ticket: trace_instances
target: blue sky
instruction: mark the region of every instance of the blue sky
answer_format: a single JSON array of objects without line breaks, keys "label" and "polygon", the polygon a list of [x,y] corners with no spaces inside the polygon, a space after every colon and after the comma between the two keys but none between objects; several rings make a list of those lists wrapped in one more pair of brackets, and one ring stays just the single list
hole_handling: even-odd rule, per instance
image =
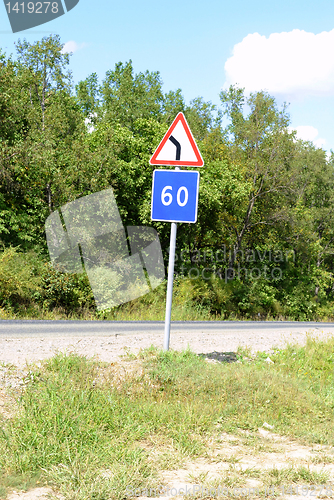
[{"label": "blue sky", "polygon": [[288,102],[292,128],[296,128],[300,137],[311,140],[328,151],[334,148],[334,2],[328,0],[308,1],[296,0],[292,1],[236,0],[227,2],[215,0],[171,0],[159,3],[155,0],[123,0],[123,2],[80,0],[78,5],[65,15],[45,25],[19,33],[12,34],[4,5],[0,19],[0,46],[7,54],[14,53],[14,42],[19,38],[33,42],[51,33],[59,34],[62,41],[75,51],[70,61],[75,83],[95,71],[102,80],[107,69],[113,69],[116,62],[132,60],[136,72],[148,70],[161,72],[165,92],[181,88],[187,102],[198,96],[219,105],[219,91],[230,83],[237,83],[251,91],[264,89],[276,97],[278,103]]}]

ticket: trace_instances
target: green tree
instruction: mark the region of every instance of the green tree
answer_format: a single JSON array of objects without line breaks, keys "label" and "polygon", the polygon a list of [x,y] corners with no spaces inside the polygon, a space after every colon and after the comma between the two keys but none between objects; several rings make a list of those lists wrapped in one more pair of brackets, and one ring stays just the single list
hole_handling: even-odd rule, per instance
[{"label": "green tree", "polygon": [[[56,207],[66,202],[73,186],[68,184],[68,177],[72,177],[76,167],[72,147],[84,131],[84,118],[71,92],[71,75],[67,68],[70,56],[62,53],[63,46],[57,36],[49,36],[32,45],[26,41],[17,43],[18,59],[12,71],[12,86],[11,107],[21,107],[24,111],[20,121],[25,125],[18,127],[14,139],[6,143],[6,153],[2,155],[2,167],[11,183],[3,183],[1,189],[1,201],[3,209],[3,232],[1,238],[5,243],[10,241],[15,244],[20,244],[24,247],[36,244],[45,246],[43,226],[46,218]],[[12,63],[7,62],[8,69]]]},{"label": "green tree", "polygon": [[181,89],[177,89],[176,91],[170,91],[165,94],[163,98],[162,110],[164,122],[170,125],[179,112],[185,112],[186,107],[183,95]]},{"label": "green tree", "polygon": [[134,74],[132,61],[124,64],[120,62],[115,66],[115,70],[108,71],[102,85],[103,104],[105,112],[105,120],[111,123],[118,123],[131,129],[133,129],[135,121],[140,118],[150,119],[148,118],[159,119],[163,102],[162,83],[159,72],[151,72],[147,71],[143,73]]},{"label": "green tree", "polygon": [[98,113],[101,96],[100,93],[100,86],[98,81],[98,77],[96,73],[93,73],[84,80],[79,82],[76,86],[76,95],[80,106],[86,118],[92,119]]},{"label": "green tree", "polygon": [[[295,150],[292,134],[288,133],[289,117],[284,106],[279,110],[273,97],[264,92],[257,92],[246,98],[243,90],[231,86],[228,91],[221,92],[220,97],[225,108],[224,112],[230,123],[227,128],[228,154],[230,169],[233,179],[243,178],[238,187],[232,181],[230,189],[233,193],[234,199],[223,194],[227,199],[226,210],[222,215],[222,221],[224,225],[234,236],[233,248],[229,262],[230,273],[233,277],[233,267],[246,235],[249,237],[258,227],[274,223],[276,214],[278,196],[288,189],[294,174],[291,165]],[[249,114],[245,116],[245,106],[249,107]]]},{"label": "green tree", "polygon": [[221,113],[218,113],[215,119],[214,114],[217,109],[217,107],[210,102],[205,102],[202,97],[198,97],[190,101],[189,105],[185,108],[185,115],[191,130],[193,134],[197,141],[202,141],[212,129],[220,127],[221,123]]},{"label": "green tree", "polygon": [[[25,40],[16,42],[16,48],[18,55],[18,60],[21,64],[23,69],[26,74],[26,86],[28,87],[31,112],[35,114],[37,112],[40,116],[42,130],[44,130],[47,110],[50,106],[50,102],[56,93],[61,90],[69,93],[71,84],[71,73],[66,70],[69,63],[69,54],[62,51],[63,46],[58,35],[51,35],[34,44],[31,44]],[[37,117],[35,124],[39,121]]]},{"label": "green tree", "polygon": [[333,166],[330,161],[327,161],[325,151],[308,142],[298,141],[297,145],[298,153],[295,162],[298,175],[294,183],[294,189],[288,194],[288,201],[292,209],[290,213],[288,241],[291,249],[292,247],[300,268],[304,267],[303,271],[304,278],[313,286],[315,298],[321,290],[323,294],[327,288],[332,287],[332,281],[334,245],[334,189]]}]

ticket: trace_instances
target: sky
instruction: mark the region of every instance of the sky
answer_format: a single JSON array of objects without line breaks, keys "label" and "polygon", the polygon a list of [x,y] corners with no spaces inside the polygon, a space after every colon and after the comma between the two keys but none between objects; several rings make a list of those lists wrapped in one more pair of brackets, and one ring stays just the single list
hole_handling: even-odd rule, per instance
[{"label": "sky", "polygon": [[120,3],[109,0],[80,0],[76,7],[62,16],[44,25],[14,34],[11,30],[5,6],[0,6],[0,47],[7,54],[15,53],[14,41],[25,39],[31,43],[51,34],[59,34],[66,50],[73,52],[70,64],[75,84],[95,71],[102,80],[109,69],[113,69],[116,63],[132,60],[135,72],[159,71],[164,84],[164,92],[181,88],[186,102],[199,96],[219,106],[219,93],[233,83],[245,88],[246,92],[265,90],[275,97],[279,107],[286,101],[291,119],[291,125],[301,139],[313,141],[315,145],[329,151],[334,148],[334,0],[279,0],[235,0],[231,1],[217,0],[171,0],[159,3],[155,0],[124,0]]}]

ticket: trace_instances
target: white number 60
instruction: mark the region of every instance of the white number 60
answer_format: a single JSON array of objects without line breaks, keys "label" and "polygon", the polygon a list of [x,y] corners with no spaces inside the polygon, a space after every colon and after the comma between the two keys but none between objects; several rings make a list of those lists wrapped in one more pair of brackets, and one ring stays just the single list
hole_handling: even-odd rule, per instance
[{"label": "white number 60", "polygon": [[[189,196],[188,190],[186,187],[182,186],[178,189],[177,194],[177,203],[180,207],[184,207],[187,204]],[[172,203],[173,199],[172,194],[166,191],[168,190],[172,191],[172,186],[165,186],[162,191],[161,194],[161,201],[164,206],[168,206]],[[181,201],[181,193],[184,192],[184,199],[182,203]]]}]

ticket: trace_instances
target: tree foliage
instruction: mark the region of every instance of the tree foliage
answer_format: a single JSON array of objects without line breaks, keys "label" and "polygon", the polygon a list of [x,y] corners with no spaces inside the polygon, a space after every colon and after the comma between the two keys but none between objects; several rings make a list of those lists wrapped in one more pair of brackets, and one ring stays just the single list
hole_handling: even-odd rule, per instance
[{"label": "tree foliage", "polygon": [[150,222],[152,172],[149,159],[178,112],[184,112],[204,158],[205,166],[201,171],[198,224],[179,224],[178,231],[176,272],[187,281],[200,274],[201,288],[191,287],[187,291],[202,289],[198,296],[207,297],[211,312],[228,316],[234,314],[252,317],[256,314],[303,318],[309,318],[317,314],[330,316],[333,297],[334,202],[333,155],[328,159],[324,151],[307,142],[299,141],[289,127],[287,106],[279,108],[274,98],[262,90],[247,96],[242,88],[232,87],[220,93],[221,107],[197,97],[186,104],[181,89],[164,92],[160,73],[147,71],[136,73],[131,61],[117,63],[100,82],[95,72],[73,87],[69,55],[63,52],[63,45],[58,36],[49,36],[35,43],[17,41],[17,61],[0,53],[0,239],[5,248],[18,247],[27,252],[36,250],[47,259],[44,223],[48,215],[60,206],[80,197],[113,186],[124,225],[153,225],[158,231],[167,264],[170,224]]}]

